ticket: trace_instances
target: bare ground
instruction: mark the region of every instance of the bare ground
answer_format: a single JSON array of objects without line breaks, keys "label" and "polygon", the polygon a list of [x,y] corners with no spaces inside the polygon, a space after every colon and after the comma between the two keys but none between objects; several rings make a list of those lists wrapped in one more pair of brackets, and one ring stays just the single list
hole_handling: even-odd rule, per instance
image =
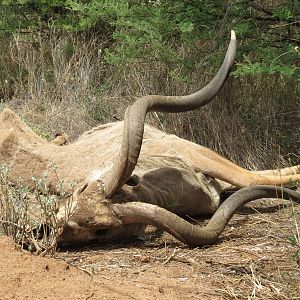
[{"label": "bare ground", "polygon": [[233,218],[220,238],[217,244],[204,248],[190,249],[167,234],[148,235],[141,240],[118,244],[96,245],[70,249],[60,249],[55,258],[47,257],[38,257],[16,250],[11,240],[6,237],[0,237],[0,299],[195,299],[300,299],[300,261],[295,254],[299,247],[287,239],[296,235],[300,217],[300,204],[293,208],[289,202],[285,202],[286,208],[274,201],[267,201],[259,201],[244,208]]}]

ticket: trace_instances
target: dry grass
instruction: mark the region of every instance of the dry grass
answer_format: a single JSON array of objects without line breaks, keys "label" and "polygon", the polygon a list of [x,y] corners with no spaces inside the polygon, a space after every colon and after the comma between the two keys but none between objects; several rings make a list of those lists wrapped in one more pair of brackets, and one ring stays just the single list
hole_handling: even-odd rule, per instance
[{"label": "dry grass", "polygon": [[20,113],[29,124],[37,127],[37,131],[52,135],[58,132],[68,132],[69,136],[73,138],[83,131],[96,124],[90,113],[95,103],[95,98],[93,98],[92,85],[95,85],[101,75],[101,54],[96,52],[95,40],[92,39],[86,43],[72,36],[60,35],[52,32],[46,41],[40,36],[32,36],[26,40],[22,37],[18,36],[10,41],[9,58],[14,64],[13,68],[19,70],[17,77],[12,74],[7,74],[9,83],[14,90],[14,94],[11,96],[8,105]]},{"label": "dry grass", "polygon": [[[66,132],[71,140],[96,124],[122,119],[125,108],[138,96],[149,94],[159,94],[180,95],[192,92],[205,85],[212,77],[206,68],[204,74],[202,69],[190,71],[189,82],[174,79],[167,63],[159,62],[152,64],[128,64],[116,67],[105,64],[103,54],[107,41],[102,41],[96,38],[57,33],[53,31],[47,37],[38,35],[28,36],[17,36],[8,43],[2,45],[5,64],[0,64],[2,72],[0,97],[11,107],[24,117],[24,120],[47,139],[59,132]],[[230,78],[214,102],[198,111],[186,113],[165,115],[152,113],[148,121],[162,129],[193,141],[213,149],[245,167],[252,169],[273,168],[298,163],[299,159],[299,130],[300,116],[297,107],[300,86],[297,83],[274,75],[250,77],[240,79]]]},{"label": "dry grass", "polygon": [[251,169],[277,168],[291,164],[298,164],[300,155],[299,150],[299,144],[300,138],[299,134],[300,114],[294,105],[299,102],[298,96],[300,91],[298,85],[293,88],[293,84],[286,82],[286,86],[282,87],[283,79],[275,77],[261,77],[240,79],[236,78],[230,78],[214,101],[210,104],[196,111],[172,115],[155,115],[152,120],[163,129],[182,137],[215,150],[229,159],[246,168]]}]

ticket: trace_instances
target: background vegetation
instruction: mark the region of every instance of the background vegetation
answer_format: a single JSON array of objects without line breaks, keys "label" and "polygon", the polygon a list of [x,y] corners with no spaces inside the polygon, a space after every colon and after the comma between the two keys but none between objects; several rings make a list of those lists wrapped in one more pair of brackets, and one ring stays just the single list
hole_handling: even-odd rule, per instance
[{"label": "background vegetation", "polygon": [[147,120],[160,128],[214,149],[231,159],[249,168],[271,168],[291,163],[299,163],[300,125],[300,49],[300,2],[296,0],[236,0],[228,1],[214,0],[157,1],[71,0],[0,0],[0,98],[3,104],[11,107],[42,135],[49,137],[57,132],[64,131],[74,138],[87,129],[99,123],[122,119],[125,107],[137,97],[146,94],[184,94],[194,91],[209,81],[220,65],[229,39],[230,28],[236,31],[239,42],[235,68],[227,83],[215,101],[201,110],[177,115],[152,114]]}]

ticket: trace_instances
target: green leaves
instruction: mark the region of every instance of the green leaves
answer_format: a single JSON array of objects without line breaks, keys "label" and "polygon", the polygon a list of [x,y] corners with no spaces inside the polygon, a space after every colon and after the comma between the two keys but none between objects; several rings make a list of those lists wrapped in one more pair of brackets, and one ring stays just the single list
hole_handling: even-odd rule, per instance
[{"label": "green leaves", "polygon": [[278,50],[270,49],[272,48],[263,51],[263,49],[258,49],[259,53],[256,58],[257,59],[259,58],[259,54],[261,54],[261,58],[265,58],[265,60],[258,61],[254,62],[250,58],[245,56],[242,62],[238,64],[238,67],[233,73],[234,76],[239,77],[250,75],[261,74],[280,74],[284,76],[290,77],[297,80],[300,80],[300,68],[293,63],[299,59],[300,57],[296,47],[286,52],[278,54]]},{"label": "green leaves", "polygon": [[237,23],[234,29],[238,37],[239,35],[240,39],[247,37],[254,36],[255,34],[255,27],[251,21],[242,21],[238,23]]},{"label": "green leaves", "polygon": [[49,27],[76,32],[92,32],[108,42],[105,52],[105,62],[116,65],[121,65],[129,63],[143,63],[162,62],[167,64],[176,78],[182,74],[183,78],[194,68],[202,67],[204,60],[206,65],[213,65],[208,70],[216,68],[223,56],[224,50],[228,41],[228,32],[233,28],[236,32],[239,41],[236,76],[261,73],[276,73],[295,78],[299,78],[299,56],[293,49],[300,44],[300,17],[299,4],[295,1],[286,0],[284,5],[275,3],[268,5],[263,1],[245,1],[239,0],[229,1],[213,0],[186,1],[156,0],[150,1],[138,0],[51,0],[0,0],[0,33],[8,35],[21,32],[47,32]]},{"label": "green leaves", "polygon": [[183,22],[181,23],[180,23],[178,27],[179,27],[180,31],[183,33],[191,32],[193,31],[195,26],[194,25],[192,22]]},{"label": "green leaves", "polygon": [[284,21],[289,21],[294,18],[294,13],[289,9],[283,8],[279,8],[281,9],[275,9],[273,12],[273,16],[278,18],[279,20]]}]

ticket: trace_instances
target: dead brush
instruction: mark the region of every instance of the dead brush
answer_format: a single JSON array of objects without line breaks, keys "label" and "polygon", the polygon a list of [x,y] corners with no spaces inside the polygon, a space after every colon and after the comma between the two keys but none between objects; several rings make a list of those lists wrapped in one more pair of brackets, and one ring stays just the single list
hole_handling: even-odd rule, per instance
[{"label": "dead brush", "polygon": [[[291,228],[291,233],[288,237],[289,242],[296,247],[296,249],[293,256],[295,259],[299,267],[300,267],[300,221],[300,212],[296,212],[293,203],[291,203],[292,207],[291,211],[292,219],[294,223],[294,225],[292,229]],[[299,192],[300,190],[300,182],[295,182],[291,184],[294,185],[297,189]]]},{"label": "dead brush", "polygon": [[[0,211],[1,215],[0,224],[1,231],[7,236],[11,236],[16,244],[23,250],[27,250],[37,255],[43,256],[47,254],[54,254],[56,250],[58,241],[62,233],[64,225],[69,219],[72,213],[71,209],[72,205],[72,196],[67,196],[62,190],[58,196],[51,193],[47,185],[47,174],[45,174],[39,179],[32,177],[34,187],[32,191],[24,184],[21,177],[16,185],[12,185],[9,180],[9,167],[3,164],[0,168]],[[67,198],[64,222],[58,222],[57,213],[58,202],[62,198]],[[59,181],[60,188],[64,182]],[[56,172],[55,166],[52,171]]]},{"label": "dead brush", "polygon": [[8,59],[13,66],[13,70],[18,70],[17,75],[7,74],[8,85],[14,90],[14,95],[8,99],[4,99],[9,106],[21,112],[25,120],[31,124],[44,124],[40,126],[42,130],[51,134],[58,132],[67,132],[72,139],[83,131],[96,124],[89,113],[94,101],[91,96],[93,92],[93,86],[97,85],[102,75],[102,58],[100,49],[102,44],[98,39],[92,38],[88,41],[81,37],[65,33],[60,34],[52,30],[47,37],[35,33],[31,35],[22,36],[16,35],[9,40],[8,51],[9,55]]}]

